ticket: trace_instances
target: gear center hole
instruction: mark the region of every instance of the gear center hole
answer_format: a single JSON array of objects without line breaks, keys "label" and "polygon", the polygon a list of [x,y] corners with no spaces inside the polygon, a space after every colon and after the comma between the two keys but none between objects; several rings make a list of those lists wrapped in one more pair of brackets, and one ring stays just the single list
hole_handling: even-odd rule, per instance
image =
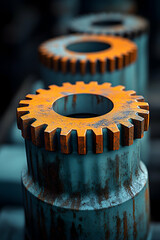
[{"label": "gear center hole", "polygon": [[123,24],[122,20],[118,19],[120,20],[116,19],[118,20],[110,19],[106,19],[108,20],[99,20],[92,23],[93,26],[106,27],[111,27],[121,25]]},{"label": "gear center hole", "polygon": [[106,50],[110,48],[112,46],[109,44],[104,42],[96,41],[80,41],[82,42],[77,42],[70,44],[67,46],[66,45],[66,49],[67,49],[73,52],[86,53],[98,52]]},{"label": "gear center hole", "polygon": [[90,118],[100,116],[110,112],[113,108],[113,104],[111,100],[101,95],[91,94],[73,94],[58,99],[58,100],[53,103],[53,110],[59,114],[67,117],[78,118]]}]

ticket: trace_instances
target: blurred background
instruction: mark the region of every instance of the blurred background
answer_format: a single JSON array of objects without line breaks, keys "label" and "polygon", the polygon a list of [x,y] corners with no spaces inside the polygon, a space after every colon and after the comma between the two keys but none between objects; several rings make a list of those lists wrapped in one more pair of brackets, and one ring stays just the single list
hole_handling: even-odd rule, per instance
[{"label": "blurred background", "polygon": [[[31,0],[33,1],[17,0],[13,1],[9,0],[2,0],[0,9],[1,19],[1,29],[0,48],[1,52],[0,65],[1,90],[0,127],[0,234],[2,231],[2,239],[12,239],[13,234],[12,230],[16,231],[17,236],[23,234],[20,230],[23,226],[24,216],[23,218],[22,201],[20,194],[20,178],[19,174],[26,161],[23,141],[18,134],[15,120],[16,118],[16,108],[19,100],[24,98],[25,94],[41,87],[39,65],[37,53],[37,49],[40,43],[49,38],[67,34],[67,24],[75,17],[84,14],[95,12],[116,11],[124,13],[130,13],[142,16],[149,20],[150,24],[149,57],[149,89],[147,98],[150,104],[151,114],[150,134],[151,138],[150,144],[151,148],[150,161],[148,167],[150,179],[151,218],[153,222],[160,222],[160,143],[160,62],[160,0],[63,0],[51,0],[41,1]],[[5,230],[6,222],[12,229],[11,231]],[[19,215],[19,220],[14,221]]]}]

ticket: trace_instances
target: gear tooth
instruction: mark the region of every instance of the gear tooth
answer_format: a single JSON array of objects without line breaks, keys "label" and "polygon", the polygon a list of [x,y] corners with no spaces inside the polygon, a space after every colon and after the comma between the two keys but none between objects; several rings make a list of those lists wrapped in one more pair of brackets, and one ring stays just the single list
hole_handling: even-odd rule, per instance
[{"label": "gear tooth", "polygon": [[138,109],[137,111],[138,115],[144,118],[144,131],[147,131],[149,127],[149,111],[144,109]]},{"label": "gear tooth", "polygon": [[102,153],[103,151],[103,135],[102,128],[98,128],[93,130],[94,136],[94,143],[95,147],[93,148],[95,148],[95,152],[98,153]]},{"label": "gear tooth", "polygon": [[70,62],[70,72],[73,74],[77,73],[76,72],[76,66],[77,60],[75,59],[71,59]]},{"label": "gear tooth", "polygon": [[109,71],[112,72],[114,71],[116,67],[115,61],[114,57],[112,60],[111,58],[107,61],[109,61]]},{"label": "gear tooth", "polygon": [[86,72],[86,60],[84,58],[82,61],[81,59],[79,63],[80,65],[80,72],[83,76]]},{"label": "gear tooth", "polygon": [[69,142],[72,130],[64,129],[66,130],[62,129],[60,135],[61,150],[62,153],[69,154],[70,152],[70,144]]},{"label": "gear tooth", "polygon": [[149,104],[146,102],[141,102],[137,104],[139,105],[138,106],[142,109],[149,110]]},{"label": "gear tooth", "polygon": [[118,67],[119,70],[123,68],[123,56],[118,57],[120,58],[115,58],[117,59]]},{"label": "gear tooth", "polygon": [[134,138],[142,138],[144,134],[144,118],[141,117],[135,114],[132,118],[131,116],[132,123],[133,121],[134,129]]},{"label": "gear tooth", "polygon": [[51,151],[55,151],[56,149],[55,137],[57,128],[52,127],[54,126],[50,127],[52,126],[47,126],[44,132],[44,136],[45,146],[46,150]]},{"label": "gear tooth", "polygon": [[100,73],[105,73],[106,71],[106,60],[105,59],[101,59],[99,60],[100,64]]},{"label": "gear tooth", "polygon": [[22,121],[21,117],[24,115],[25,115],[29,113],[29,109],[25,107],[21,107],[17,108],[17,125],[20,130],[22,125]]},{"label": "gear tooth", "polygon": [[128,121],[122,121],[124,122],[120,122],[122,129],[121,131],[122,135],[122,145],[125,146],[129,146],[133,144],[134,136],[134,125]]},{"label": "gear tooth", "polygon": [[53,68],[56,73],[59,69],[59,66],[60,56],[53,56]]},{"label": "gear tooth", "polygon": [[68,57],[62,57],[60,61],[60,68],[63,73],[66,73],[67,69],[67,65]]},{"label": "gear tooth", "polygon": [[136,95],[136,91],[132,90],[130,90],[126,91],[127,94],[131,96],[135,96]]},{"label": "gear tooth", "polygon": [[138,101],[139,102],[144,102],[144,97],[140,95],[132,95],[132,98]]},{"label": "gear tooth", "polygon": [[30,100],[34,98],[35,96],[35,94],[27,94],[25,97],[25,98]]},{"label": "gear tooth", "polygon": [[19,103],[19,107],[22,107],[29,106],[30,101],[28,100],[21,100]]},{"label": "gear tooth", "polygon": [[109,146],[108,146],[110,150],[118,150],[120,146],[120,131],[116,124],[114,124],[112,125],[107,127],[108,132]]},{"label": "gear tooth", "polygon": [[111,83],[106,82],[102,84],[103,88],[107,88],[111,87]]},{"label": "gear tooth", "polygon": [[97,81],[91,81],[90,83],[89,81],[89,86],[92,87],[97,87],[98,83]]},{"label": "gear tooth", "polygon": [[121,85],[119,85],[112,88],[115,90],[120,91],[121,91],[125,90],[125,86]]},{"label": "gear tooth", "polygon": [[68,82],[64,82],[62,85],[65,87],[71,87],[72,84]]},{"label": "gear tooth", "polygon": [[47,55],[46,53],[45,60],[45,64],[48,68],[52,68],[53,60],[54,54],[52,53],[48,53]]},{"label": "gear tooth", "polygon": [[78,144],[78,153],[81,154],[86,154],[86,130],[84,129],[77,129]]},{"label": "gear tooth", "polygon": [[46,93],[44,92],[48,90],[43,89],[37,89],[36,92],[36,94],[41,94]]},{"label": "gear tooth", "polygon": [[97,62],[96,63],[93,59],[92,62],[90,59],[90,71],[93,76],[96,72],[96,68]]},{"label": "gear tooth", "polygon": [[36,119],[31,116],[29,112],[27,115],[23,115],[21,118],[21,124],[20,122],[22,132],[22,136],[27,139],[30,139],[31,137],[31,131],[30,126]]},{"label": "gear tooth", "polygon": [[82,81],[77,81],[76,84],[76,86],[80,87],[84,86],[83,87],[86,85],[88,84],[86,84]]},{"label": "gear tooth", "polygon": [[44,146],[44,131],[47,126],[46,124],[40,122],[40,121],[37,120],[31,124],[31,138],[34,145],[35,143],[35,145],[40,147]]}]

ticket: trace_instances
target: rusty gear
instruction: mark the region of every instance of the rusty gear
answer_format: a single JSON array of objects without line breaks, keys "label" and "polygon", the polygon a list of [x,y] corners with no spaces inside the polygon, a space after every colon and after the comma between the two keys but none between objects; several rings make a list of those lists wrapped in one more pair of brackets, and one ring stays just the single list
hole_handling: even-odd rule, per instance
[{"label": "rusty gear", "polygon": [[[102,153],[105,148],[107,147],[111,150],[118,150],[121,145],[132,145],[134,138],[142,138],[144,131],[148,130],[149,120],[149,104],[143,101],[143,97],[135,95],[135,91],[124,91],[125,87],[121,86],[112,87],[110,83],[106,83],[99,85],[95,82],[90,82],[89,84],[85,84],[82,82],[77,82],[76,86],[69,83],[64,83],[62,87],[59,87],[55,85],[50,85],[48,90],[41,89],[37,90],[36,95],[30,94],[26,96],[26,100],[21,100],[17,109],[17,116],[18,126],[22,131],[23,138],[31,139],[34,144],[38,146],[45,146],[46,150],[53,151],[57,151],[57,143],[60,144],[61,152],[67,154],[71,152],[75,143],[77,142],[79,154],[86,154],[87,147],[86,140],[88,132],[86,131],[91,130],[93,134],[93,139],[94,149],[95,153]],[[112,108],[109,112],[101,114],[95,117],[85,118],[66,116],[59,114],[60,110],[53,110],[54,106],[60,98],[62,100],[60,107],[65,112],[67,108],[67,101],[70,102],[69,96],[73,97],[70,104],[71,108],[76,109],[77,97],[82,94],[88,94],[91,96],[95,95],[97,99],[97,105],[103,101],[102,97],[112,102]],[[107,137],[107,145],[105,147],[103,139]],[[72,139],[73,132],[76,132],[76,139]],[[84,108],[86,105],[79,104]],[[70,108],[68,111],[71,113]]]},{"label": "rusty gear", "polygon": [[135,38],[149,30],[149,24],[147,20],[141,17],[128,14],[114,13],[100,13],[98,14],[90,14],[75,18],[70,24],[69,27],[70,32],[75,33],[97,34],[112,35],[114,35],[124,37],[131,39]]},{"label": "rusty gear", "polygon": [[[95,74],[97,72],[104,73],[107,71],[111,72],[117,69],[121,69],[126,66],[136,61],[137,52],[137,48],[135,44],[128,39],[124,39],[120,37],[110,36],[100,35],[102,36],[90,35],[69,35],[71,36],[56,38],[58,39],[52,39],[41,44],[39,48],[39,55],[41,63],[47,67],[56,71],[60,71],[64,73],[69,72],[73,74],[79,72],[82,74],[86,74],[88,71],[92,74]],[[106,50],[105,48],[101,50],[97,51],[91,51],[85,52],[81,51],[79,52],[70,50],[68,46],[79,44],[88,43],[88,47],[92,43],[97,43],[106,45]]]}]

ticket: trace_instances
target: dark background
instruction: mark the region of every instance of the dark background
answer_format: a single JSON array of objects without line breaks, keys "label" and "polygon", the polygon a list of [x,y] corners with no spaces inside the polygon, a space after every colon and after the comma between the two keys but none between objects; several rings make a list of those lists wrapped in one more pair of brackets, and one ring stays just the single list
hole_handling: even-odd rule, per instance
[{"label": "dark background", "polygon": [[35,80],[39,79],[39,65],[37,53],[37,48],[41,42],[49,38],[63,34],[67,34],[67,23],[75,16],[92,12],[110,11],[114,11],[137,14],[142,16],[148,19],[150,23],[149,59],[149,91],[148,98],[151,108],[151,162],[149,166],[151,201],[151,207],[152,219],[155,221],[160,221],[160,209],[159,205],[160,199],[159,193],[160,183],[160,135],[160,87],[160,70],[159,66],[160,62],[160,1],[158,0],[102,0],[51,0],[42,1],[31,0],[33,1],[17,0],[13,1],[9,0],[1,1],[0,15],[1,17],[1,42],[0,46],[1,56],[0,60],[1,98],[1,108],[0,121],[1,132],[0,143],[2,144],[7,141],[5,137],[14,114],[15,114],[17,95],[21,97],[25,91],[29,91],[30,86]]}]

